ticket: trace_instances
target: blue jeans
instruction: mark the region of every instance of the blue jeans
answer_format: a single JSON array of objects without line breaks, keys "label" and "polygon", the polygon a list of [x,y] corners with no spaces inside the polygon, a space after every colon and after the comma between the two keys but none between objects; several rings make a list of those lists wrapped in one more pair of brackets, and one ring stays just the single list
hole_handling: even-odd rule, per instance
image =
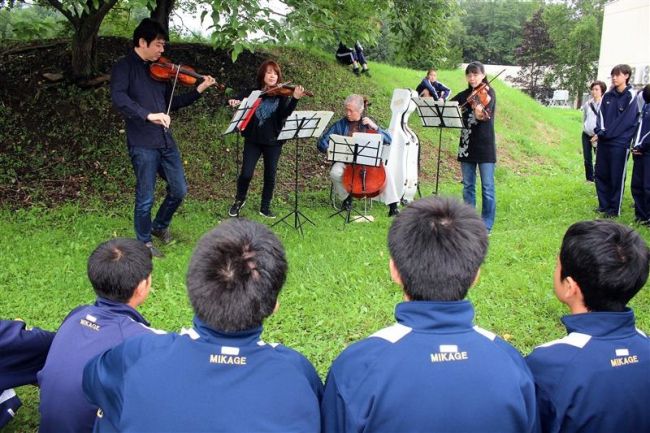
[{"label": "blue jeans", "polygon": [[[168,227],[175,212],[181,204],[187,192],[187,186],[182,161],[177,147],[155,149],[136,146],[132,146],[128,148],[136,179],[136,188],[134,212],[134,226],[137,239],[143,242],[151,242],[151,229],[163,229]],[[156,180],[158,174],[167,184],[166,190],[167,194],[159,209],[153,222],[151,220],[151,210],[153,205]]]},{"label": "blue jeans", "polygon": [[481,180],[482,192],[482,206],[481,215],[488,232],[490,232],[494,224],[496,209],[495,185],[494,180],[495,163],[485,163],[461,162],[462,179],[463,187],[463,198],[464,202],[476,208],[476,198],[475,194],[476,178],[476,167],[478,166]]}]

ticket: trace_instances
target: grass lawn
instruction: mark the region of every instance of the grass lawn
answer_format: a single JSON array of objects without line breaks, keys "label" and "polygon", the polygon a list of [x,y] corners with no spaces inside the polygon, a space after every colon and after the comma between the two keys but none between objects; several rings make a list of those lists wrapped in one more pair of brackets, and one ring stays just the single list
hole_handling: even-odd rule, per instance
[{"label": "grass lawn", "polygon": [[[580,145],[580,114],[574,110],[545,109],[512,89],[496,84],[499,101],[497,116],[498,145],[501,149],[496,173],[497,217],[479,284],[469,292],[477,310],[476,323],[503,336],[526,355],[534,346],[565,334],[558,320],[567,310],[553,297],[552,276],[560,241],[567,227],[575,221],[593,219],[596,202],[594,186],[584,182]],[[301,210],[317,224],[305,226],[304,238],[291,227],[280,225],[273,228],[286,247],[290,268],[287,282],[280,297],[281,309],[266,322],[263,338],[270,342],[281,342],[304,353],[324,377],[332,360],[346,345],[392,323],[394,305],[402,300],[400,289],[390,281],[386,237],[391,220],[386,216],[387,207],[376,203],[370,211],[375,217],[375,223],[344,225],[340,218],[327,218],[332,212],[326,192],[307,192],[301,195]],[[77,305],[93,302],[94,296],[85,274],[86,258],[98,243],[115,236],[133,237],[130,190],[124,202],[111,207],[99,202],[81,207],[69,204],[54,209],[0,210],[0,311],[3,318],[22,318],[30,325],[55,330],[69,311]],[[190,196],[175,218],[171,228],[178,241],[162,248],[167,257],[154,262],[153,292],[141,310],[154,327],[175,331],[191,324],[192,314],[184,287],[185,271],[196,239],[226,216],[229,201],[197,201]],[[34,431],[38,423],[38,396],[34,388],[24,387],[18,390],[25,404],[6,432]],[[392,88],[420,78],[421,73],[372,64],[373,80],[388,99]],[[650,294],[646,287],[633,301],[640,329],[650,331]],[[440,194],[462,196],[456,166],[444,166]],[[255,183],[243,215],[258,221],[259,187]],[[440,71],[441,80],[456,90],[463,87],[462,72]],[[444,133],[444,153],[453,154],[457,146],[458,132]],[[279,195],[275,209],[279,216],[291,211],[291,195]],[[632,224],[631,198],[627,187],[621,223]],[[424,170],[432,171],[436,161],[423,161]],[[421,136],[433,137],[433,131],[415,128]],[[421,192],[429,195],[434,187],[425,183]],[[648,229],[638,228],[646,240],[650,240]],[[286,171],[280,182],[293,182]]]}]

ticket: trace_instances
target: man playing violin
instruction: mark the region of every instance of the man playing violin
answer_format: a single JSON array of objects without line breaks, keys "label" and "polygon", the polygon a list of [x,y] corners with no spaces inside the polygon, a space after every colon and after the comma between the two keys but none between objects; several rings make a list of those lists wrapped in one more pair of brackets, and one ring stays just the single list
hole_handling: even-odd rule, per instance
[{"label": "man playing violin", "polygon": [[[134,226],[137,239],[145,243],[155,257],[162,257],[163,253],[153,246],[152,235],[157,237],[165,244],[172,241],[169,226],[173,215],[182,202],[187,192],[184,169],[179,151],[170,129],[171,119],[168,113],[168,106],[171,111],[193,104],[207,88],[215,84],[214,78],[210,76],[203,76],[203,81],[192,91],[172,96],[172,84],[154,80],[149,73],[149,64],[158,60],[164,51],[167,35],[161,25],[153,20],[146,18],[135,29],[133,35],[134,49],[114,65],[111,78],[111,95],[114,106],[125,119],[128,149],[136,179],[136,191],[134,211]],[[152,222],[151,216],[157,174],[167,183],[167,194]]]},{"label": "man playing violin", "polygon": [[[346,115],[336,122],[325,131],[317,143],[317,147],[320,152],[326,153],[329,145],[329,139],[332,134],[351,136],[356,132],[367,132],[371,130],[378,132],[383,136],[383,141],[385,145],[390,145],[391,141],[391,137],[389,133],[381,128],[372,120],[369,117],[363,116],[365,106],[364,99],[361,95],[352,94],[347,97],[344,103]],[[342,201],[342,209],[349,210],[351,206],[352,197],[342,182],[345,164],[340,162],[335,162],[332,166],[330,172],[330,177],[333,183],[336,194]],[[396,214],[397,208],[397,203],[390,203],[390,208],[389,215]]]}]

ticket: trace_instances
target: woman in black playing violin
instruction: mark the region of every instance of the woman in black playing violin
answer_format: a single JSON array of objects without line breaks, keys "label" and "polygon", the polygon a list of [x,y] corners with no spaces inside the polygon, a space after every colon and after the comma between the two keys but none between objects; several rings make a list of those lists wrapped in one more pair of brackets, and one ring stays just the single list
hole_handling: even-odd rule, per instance
[{"label": "woman in black playing violin", "polygon": [[463,119],[465,127],[461,132],[458,155],[457,159],[461,164],[463,191],[463,200],[476,208],[475,188],[476,184],[476,172],[477,166],[481,177],[482,193],[482,206],[481,215],[489,234],[494,223],[496,206],[494,175],[496,159],[496,149],[494,125],[494,115],[496,102],[495,91],[488,85],[483,64],[475,61],[468,64],[465,71],[468,87],[451,99],[458,102],[463,108]]},{"label": "woman in black playing violin", "polygon": [[[235,201],[229,210],[229,216],[237,217],[245,203],[250,182],[256,165],[262,155],[264,163],[264,181],[260,211],[261,215],[268,218],[276,218],[270,207],[274,189],[276,173],[283,142],[276,140],[287,117],[294,111],[300,98],[305,94],[304,87],[296,86],[291,97],[263,94],[261,102],[249,123],[241,134],[245,137],[242,166],[237,182],[237,190]],[[257,90],[266,91],[278,85],[282,80],[282,73],[279,65],[274,60],[267,60],[261,64],[257,74]],[[241,98],[228,100],[230,107],[239,106]]]}]

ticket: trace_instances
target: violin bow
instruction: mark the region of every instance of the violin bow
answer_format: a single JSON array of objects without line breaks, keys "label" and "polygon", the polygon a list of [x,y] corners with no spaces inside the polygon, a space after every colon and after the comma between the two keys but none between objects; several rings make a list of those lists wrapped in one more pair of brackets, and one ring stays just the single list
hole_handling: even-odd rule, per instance
[{"label": "violin bow", "polygon": [[[483,84],[488,85],[491,83],[497,78],[504,72],[507,70],[504,68],[496,75],[490,80],[486,83]],[[459,108],[463,108],[465,106],[469,103],[469,100],[459,106]],[[482,85],[477,86],[478,87]]]},{"label": "violin bow", "polygon": [[181,64],[177,65],[174,64],[173,67],[176,67],[176,76],[175,74],[172,90],[170,96],[168,107],[166,114],[169,115],[172,103],[173,97],[180,72],[181,68]]}]

